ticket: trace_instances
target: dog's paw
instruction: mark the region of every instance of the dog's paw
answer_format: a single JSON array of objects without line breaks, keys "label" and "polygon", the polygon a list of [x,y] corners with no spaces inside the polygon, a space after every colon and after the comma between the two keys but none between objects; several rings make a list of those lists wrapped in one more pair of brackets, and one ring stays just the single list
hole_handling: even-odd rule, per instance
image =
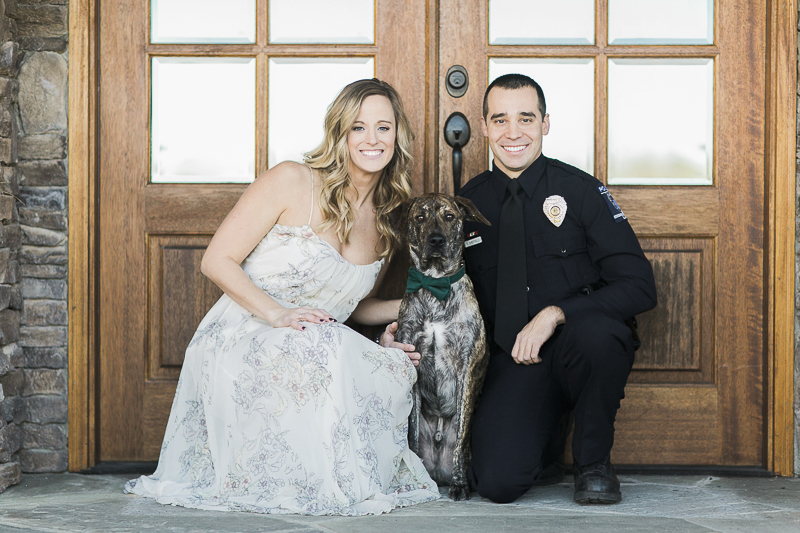
[{"label": "dog's paw", "polygon": [[466,485],[451,485],[449,489],[449,498],[454,501],[460,501],[469,499],[470,497],[469,487]]}]

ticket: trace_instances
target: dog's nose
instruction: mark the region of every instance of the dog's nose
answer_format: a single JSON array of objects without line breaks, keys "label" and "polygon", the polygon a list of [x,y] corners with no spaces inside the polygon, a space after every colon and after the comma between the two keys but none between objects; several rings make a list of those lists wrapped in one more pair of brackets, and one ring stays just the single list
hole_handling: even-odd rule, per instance
[{"label": "dog's nose", "polygon": [[428,242],[431,246],[438,247],[442,247],[444,246],[446,241],[443,235],[439,235],[435,234],[429,237]]}]

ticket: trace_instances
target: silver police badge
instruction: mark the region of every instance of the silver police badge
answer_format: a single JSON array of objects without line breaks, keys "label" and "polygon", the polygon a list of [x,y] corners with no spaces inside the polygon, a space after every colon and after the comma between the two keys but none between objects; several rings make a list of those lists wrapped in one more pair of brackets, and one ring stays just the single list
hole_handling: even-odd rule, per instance
[{"label": "silver police badge", "polygon": [[554,195],[549,197],[544,201],[543,208],[544,213],[547,217],[556,227],[560,227],[565,217],[567,210],[567,205],[565,200],[562,196]]}]

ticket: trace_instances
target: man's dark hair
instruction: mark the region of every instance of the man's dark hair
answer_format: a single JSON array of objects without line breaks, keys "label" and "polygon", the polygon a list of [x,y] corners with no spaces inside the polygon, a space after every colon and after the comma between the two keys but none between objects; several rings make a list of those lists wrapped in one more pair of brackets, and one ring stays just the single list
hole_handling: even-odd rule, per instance
[{"label": "man's dark hair", "polygon": [[490,83],[485,92],[483,102],[483,116],[486,121],[488,114],[488,94],[494,87],[502,89],[511,90],[521,89],[526,87],[530,87],[536,90],[538,97],[538,107],[543,119],[546,112],[546,105],[543,91],[539,84],[531,78],[525,75],[519,74],[507,74],[497,78]]}]

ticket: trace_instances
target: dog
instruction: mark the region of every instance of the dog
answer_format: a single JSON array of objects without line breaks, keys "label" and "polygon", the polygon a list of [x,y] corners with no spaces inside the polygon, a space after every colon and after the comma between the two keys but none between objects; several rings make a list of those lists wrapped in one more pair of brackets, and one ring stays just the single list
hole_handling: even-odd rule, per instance
[{"label": "dog", "polygon": [[402,343],[413,344],[421,356],[418,368],[418,379],[413,388],[413,408],[409,420],[409,446],[420,458],[433,479],[441,485],[449,485],[449,497],[455,501],[469,499],[467,472],[470,456],[470,423],[488,364],[488,347],[484,325],[471,281],[465,273],[462,260],[463,242],[463,220],[469,220],[491,225],[468,199],[433,193],[406,201],[392,220],[397,235],[407,242],[413,267],[409,271],[409,286],[400,306],[396,339]]}]

